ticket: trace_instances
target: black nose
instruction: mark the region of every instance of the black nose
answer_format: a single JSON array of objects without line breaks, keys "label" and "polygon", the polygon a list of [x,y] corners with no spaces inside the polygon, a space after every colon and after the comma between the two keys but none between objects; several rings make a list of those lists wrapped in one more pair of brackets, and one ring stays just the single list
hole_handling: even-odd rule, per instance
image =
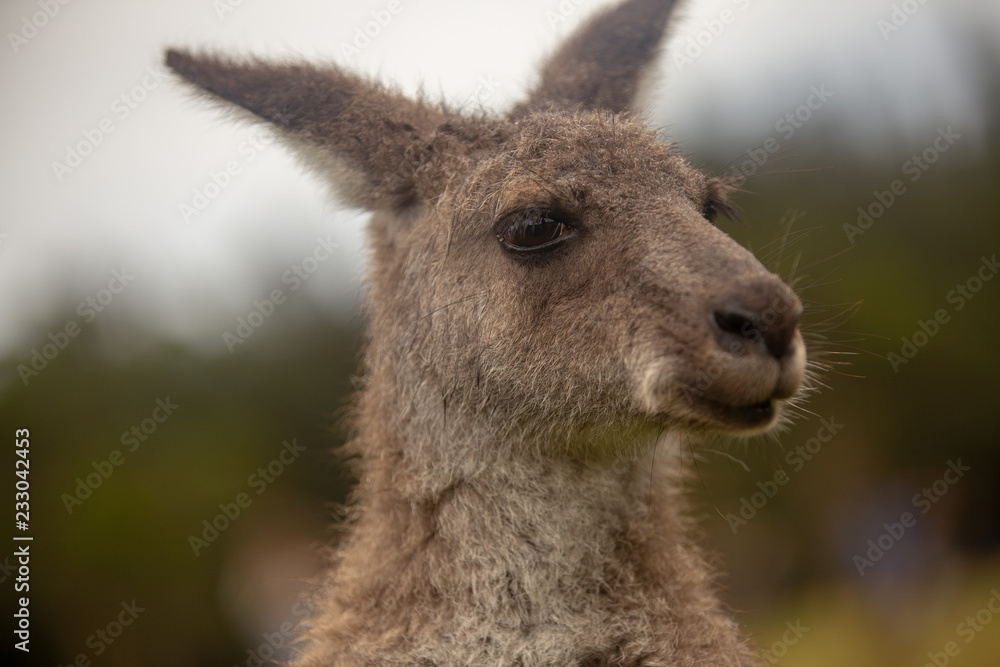
[{"label": "black nose", "polygon": [[747,350],[755,350],[780,359],[790,351],[802,311],[802,304],[790,289],[778,280],[751,281],[731,287],[718,299],[710,310],[710,318],[720,347],[734,354],[742,354]]}]

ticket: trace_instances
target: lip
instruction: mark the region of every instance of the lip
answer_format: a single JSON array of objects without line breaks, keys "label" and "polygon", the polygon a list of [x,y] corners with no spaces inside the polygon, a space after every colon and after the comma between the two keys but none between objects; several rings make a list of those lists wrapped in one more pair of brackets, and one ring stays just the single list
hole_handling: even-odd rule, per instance
[{"label": "lip", "polygon": [[744,405],[735,405],[712,400],[702,396],[697,405],[698,410],[712,427],[738,431],[762,431],[774,423],[778,410],[777,399],[769,398],[763,401]]}]

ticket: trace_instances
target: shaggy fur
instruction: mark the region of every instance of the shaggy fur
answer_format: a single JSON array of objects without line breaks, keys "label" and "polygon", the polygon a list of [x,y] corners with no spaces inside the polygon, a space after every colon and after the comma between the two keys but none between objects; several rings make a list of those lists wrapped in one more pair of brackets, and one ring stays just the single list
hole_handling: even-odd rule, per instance
[{"label": "shaggy fur", "polygon": [[[693,168],[627,110],[661,38],[672,2],[630,0],[593,18],[550,59],[533,94],[504,118],[469,118],[395,93],[332,66],[246,62],[170,50],[167,64],[211,96],[274,125],[310,166],[329,176],[332,187],[349,203],[374,210],[369,229],[373,252],[366,308],[370,325],[349,452],[358,456],[350,527],[325,577],[321,609],[311,621],[298,666],[728,666],[756,664],[751,651],[713,593],[708,566],[692,539],[684,508],[680,443],[689,433],[713,430],[747,433],[770,429],[802,382],[806,354],[797,326],[801,305],[788,287],[706,219],[726,209],[725,185]],[[532,250],[516,232],[527,220],[546,243]]]}]

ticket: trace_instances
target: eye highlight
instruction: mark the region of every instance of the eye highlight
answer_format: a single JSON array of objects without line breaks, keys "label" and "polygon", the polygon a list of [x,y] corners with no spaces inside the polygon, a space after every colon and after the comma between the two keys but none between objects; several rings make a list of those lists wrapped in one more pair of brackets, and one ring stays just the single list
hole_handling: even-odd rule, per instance
[{"label": "eye highlight", "polygon": [[550,210],[541,208],[532,208],[513,212],[503,217],[497,226],[497,236],[502,245],[509,250],[520,252],[527,252],[545,249],[553,246],[575,234],[575,228],[562,220],[560,214]]}]

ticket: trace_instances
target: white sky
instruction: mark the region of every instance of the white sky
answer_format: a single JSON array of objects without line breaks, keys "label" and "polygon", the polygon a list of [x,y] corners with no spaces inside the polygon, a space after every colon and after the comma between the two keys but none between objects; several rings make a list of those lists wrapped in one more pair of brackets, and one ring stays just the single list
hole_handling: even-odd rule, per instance
[{"label": "white sky", "polygon": [[[168,45],[213,47],[235,53],[294,54],[334,60],[414,91],[460,103],[481,90],[480,102],[489,109],[509,106],[530,83],[535,64],[601,0],[514,0],[490,3],[455,0],[398,0],[400,10],[358,54],[345,56],[342,49],[388,0],[319,3],[302,0],[183,0],[135,3],[118,0],[71,2],[42,21],[44,0],[6,0],[0,8],[0,76],[4,93],[0,187],[0,356],[22,362],[45,334],[63,327],[64,308],[96,293],[122,266],[136,278],[95,321],[141,334],[118,340],[115,351],[126,355],[165,337],[196,344],[209,353],[225,352],[220,335],[276,285],[274,277],[313,251],[318,236],[335,238],[340,248],[302,289],[309,297],[338,310],[355,307],[363,258],[361,231],[366,216],[329,202],[322,183],[302,171],[282,148],[270,145],[251,160],[241,150],[258,130],[230,124],[211,108],[193,101],[177,83],[149,76]],[[686,149],[731,160],[774,133],[774,121],[806,100],[811,85],[825,84],[836,96],[802,132],[843,124],[841,148],[868,160],[923,147],[939,125],[960,126],[973,147],[984,134],[986,117],[962,40],[977,29],[1000,38],[1000,2],[930,0],[887,40],[879,33],[878,19],[890,19],[892,0],[695,0],[688,5],[662,64],[662,83],[650,99],[656,123],[667,127]],[[241,170],[196,219],[186,223],[177,209],[232,159]],[[726,8],[734,18],[693,63],[680,67],[675,54]],[[98,132],[102,122],[113,127],[80,166],[58,179],[52,162],[64,162],[67,148]],[[33,35],[13,49],[10,33]],[[24,24],[32,20],[43,26],[34,35]],[[124,94],[135,104],[125,117]]]}]

